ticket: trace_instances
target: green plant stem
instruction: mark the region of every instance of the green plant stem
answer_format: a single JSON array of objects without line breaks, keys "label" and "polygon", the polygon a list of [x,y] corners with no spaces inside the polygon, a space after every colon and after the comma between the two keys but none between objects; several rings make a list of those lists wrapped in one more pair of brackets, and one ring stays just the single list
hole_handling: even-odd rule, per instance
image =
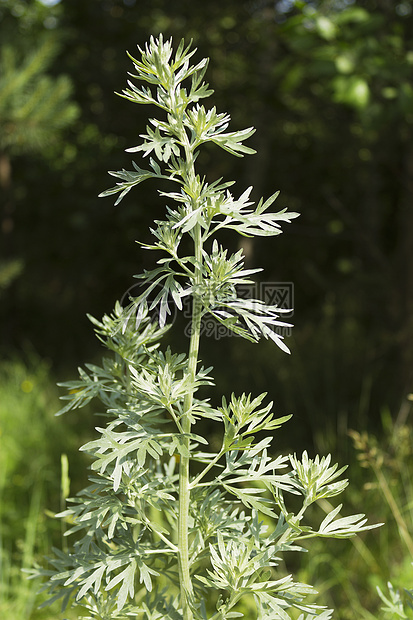
[{"label": "green plant stem", "polygon": [[[190,498],[189,472],[190,454],[190,440],[188,436],[184,438],[185,454],[181,454],[179,470],[179,504],[178,537],[179,576],[180,580],[181,600],[184,620],[192,620],[193,616],[188,602],[193,593],[189,564],[189,548],[188,525]],[[190,342],[188,360],[188,372],[192,381],[195,379],[198,359],[202,312],[202,302],[194,291]],[[193,390],[186,395],[184,402],[184,412],[182,418],[182,429],[184,434],[188,435],[191,430],[190,412],[193,404]],[[202,243],[200,226],[198,224],[194,230],[195,257],[199,266],[202,259]],[[201,279],[198,266],[196,280]]]},{"label": "green plant stem", "polygon": [[208,472],[209,471],[217,464],[221,457],[225,454],[225,450],[221,448],[221,450],[216,456],[204,469],[190,485],[190,489],[201,486],[207,486],[210,484],[208,483],[200,484],[200,482]]}]

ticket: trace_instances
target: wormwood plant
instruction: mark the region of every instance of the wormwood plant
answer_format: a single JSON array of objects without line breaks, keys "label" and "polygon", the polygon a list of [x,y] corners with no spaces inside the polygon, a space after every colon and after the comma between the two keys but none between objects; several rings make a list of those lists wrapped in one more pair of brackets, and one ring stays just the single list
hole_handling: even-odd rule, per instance
[{"label": "wormwood plant", "polygon": [[[80,606],[94,620],[122,619],[223,620],[248,614],[248,618],[273,619],[331,617],[331,611],[305,601],[313,588],[295,581],[283,568],[284,552],[299,550],[314,537],[346,538],[369,528],[363,514],[340,518],[341,504],[329,512],[316,530],[305,524],[305,511],[319,500],[340,494],[348,483],[339,479],[343,471],[327,457],[271,456],[269,450],[274,432],[290,417],[274,418],[272,403],[264,403],[266,395],[230,395],[216,408],[197,394],[200,387],[213,385],[210,370],[202,367],[198,358],[202,321],[208,315],[239,336],[256,343],[261,337],[272,339],[283,351],[289,351],[276,329],[283,326],[279,308],[238,296],[237,285],[246,284],[257,269],[244,269],[242,250],[232,255],[217,240],[222,229],[231,229],[246,237],[279,235],[281,225],[298,215],[284,210],[269,212],[278,194],[254,206],[248,188],[238,198],[228,191],[232,183],[206,179],[198,174],[195,163],[201,146],[210,142],[237,156],[255,152],[242,144],[255,129],[227,132],[230,116],[205,107],[198,102],[213,93],[203,81],[208,59],[190,65],[194,51],[181,42],[174,54],[172,43],[161,36],[140,49],[141,59],[131,58],[139,85],[130,81],[121,96],[134,103],[155,105],[162,115],[151,119],[140,144],[130,150],[150,160],[145,169],[133,161],[133,170],[110,173],[120,181],[101,196],[119,194],[116,204],[135,186],[150,178],[169,181],[176,191],[160,192],[167,200],[165,220],[156,220],[152,231],[154,242],[142,247],[162,253],[154,269],[141,274],[142,292],[124,307],[117,303],[112,314],[99,321],[91,317],[98,336],[110,353],[100,367],[89,364],[79,371],[79,380],[66,383],[68,401],[61,413],[80,407],[97,398],[107,425],[98,426],[98,437],[81,448],[92,457],[90,483],[59,516],[70,524],[67,534],[75,536],[72,552],[55,551],[50,570],[38,569],[37,574],[49,577],[42,590],[49,592],[49,602],[62,598],[63,606]],[[160,342],[168,327],[173,306],[180,311],[187,296],[193,304],[188,355],[161,349]],[[221,428],[221,446],[214,452],[207,438],[198,431],[205,417]]]}]

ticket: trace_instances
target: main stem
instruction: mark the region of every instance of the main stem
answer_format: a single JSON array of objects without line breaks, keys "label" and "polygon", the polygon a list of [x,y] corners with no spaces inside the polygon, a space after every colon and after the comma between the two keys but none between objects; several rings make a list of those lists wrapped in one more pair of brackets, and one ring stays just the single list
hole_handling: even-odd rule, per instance
[{"label": "main stem", "polygon": [[[181,454],[179,470],[179,507],[178,530],[178,544],[179,574],[183,615],[183,620],[193,620],[193,615],[189,603],[193,593],[189,563],[189,547],[188,526],[190,499],[189,477],[190,451],[190,438],[185,436],[184,441],[185,451],[188,456]],[[195,290],[193,297],[191,332],[188,360],[188,373],[192,382],[195,378],[197,367],[202,315],[202,303]],[[185,395],[184,406],[184,413],[182,419],[182,429],[184,434],[189,434],[191,430],[190,413],[193,402],[193,389]],[[195,257],[197,261],[197,265],[201,265],[202,255],[202,242],[200,225],[197,225],[194,230]],[[196,284],[199,284],[201,275],[197,266]]]}]

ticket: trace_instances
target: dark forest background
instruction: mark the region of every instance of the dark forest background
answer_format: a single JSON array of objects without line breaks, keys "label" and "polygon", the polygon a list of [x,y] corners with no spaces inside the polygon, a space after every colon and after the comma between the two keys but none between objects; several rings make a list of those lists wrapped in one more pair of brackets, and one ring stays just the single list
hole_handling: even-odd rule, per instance
[{"label": "dark forest background", "polygon": [[[332,453],[335,461],[352,464],[346,512],[367,512],[371,521],[385,521],[387,526],[346,547],[318,545],[298,576],[318,586],[323,602],[339,607],[338,619],[378,619],[379,600],[373,586],[394,578],[399,585],[412,588],[413,524],[413,436],[411,417],[413,382],[413,0],[4,0],[0,0],[0,614],[7,620],[50,619],[35,612],[35,588],[22,581],[21,567],[30,567],[62,533],[48,516],[64,505],[69,486],[65,453],[69,458],[72,494],[83,485],[87,467],[77,448],[94,431],[92,413],[54,418],[59,401],[55,381],[75,378],[77,365],[100,360],[102,348],[86,315],[101,317],[136,283],[132,276],[153,265],[151,255],[134,242],[150,240],[150,223],[164,214],[165,204],[153,182],[147,180],[115,207],[111,198],[99,199],[98,194],[114,184],[107,171],[131,168],[131,155],[124,150],[139,143],[151,111],[147,106],[135,106],[114,94],[122,91],[133,66],[125,50],[136,56],[152,34],[195,42],[197,59],[211,58],[206,79],[215,91],[208,104],[231,114],[233,131],[254,125],[257,131],[248,142],[258,154],[238,159],[217,148],[209,148],[199,159],[200,170],[210,179],[236,180],[236,195],[253,185],[254,200],[281,191],[275,206],[301,212],[280,237],[243,242],[249,268],[262,267],[261,282],[294,284],[294,327],[287,343],[293,354],[288,357],[269,342],[253,345],[238,338],[203,338],[201,353],[205,366],[213,365],[218,394],[267,391],[278,415],[294,414],[275,443],[281,451]],[[178,317],[168,338],[175,350],[186,351],[185,317]],[[235,234],[225,239],[232,251],[240,245]]]},{"label": "dark forest background", "polygon": [[255,0],[224,0],[203,2],[151,0],[75,0],[56,2],[0,0],[0,179],[1,191],[0,292],[1,351],[5,356],[30,349],[49,361],[58,376],[101,353],[85,314],[102,315],[126,292],[148,258],[133,241],[148,239],[149,225],[165,207],[150,181],[116,207],[96,195],[112,183],[107,171],[130,166],[130,156],[123,150],[138,143],[146,124],[148,108],[129,104],[113,93],[122,91],[132,65],[124,50],[134,54],[154,34],[194,40],[199,57],[210,56],[208,80],[215,92],[211,101],[219,111],[230,112],[234,130],[253,125],[258,129],[249,142],[259,154],[236,160],[217,149],[204,155],[201,166],[211,181],[221,176],[236,180],[239,193],[253,184],[255,199],[282,190],[277,203],[302,213],[281,237],[247,245],[249,265],[264,267],[264,281],[294,283],[294,334],[289,340],[293,355],[288,359],[266,343],[253,347],[234,338],[204,345],[204,356],[214,364],[222,389],[269,389],[281,409],[290,409],[302,422],[303,441],[311,440],[327,426],[375,423],[381,404],[405,416],[406,396],[413,388],[413,22],[412,1],[374,0],[317,0],[306,2]]}]

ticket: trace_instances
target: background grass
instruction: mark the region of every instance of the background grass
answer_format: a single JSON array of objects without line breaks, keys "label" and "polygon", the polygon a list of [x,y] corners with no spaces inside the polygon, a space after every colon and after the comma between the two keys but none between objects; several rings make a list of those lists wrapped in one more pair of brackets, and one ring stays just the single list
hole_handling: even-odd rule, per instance
[{"label": "background grass", "polygon": [[1,360],[0,365],[0,617],[4,620],[25,620],[37,618],[56,618],[57,608],[40,611],[36,608],[42,601],[35,596],[40,584],[28,580],[24,571],[47,555],[52,544],[60,546],[62,539],[61,524],[50,517],[62,506],[61,475],[61,455],[68,453],[71,461],[79,468],[73,470],[79,484],[83,483],[81,471],[85,464],[76,453],[81,437],[75,430],[76,420],[68,418],[63,422],[53,414],[60,408],[57,387],[51,378],[48,364],[30,354],[25,361],[15,359]]}]

